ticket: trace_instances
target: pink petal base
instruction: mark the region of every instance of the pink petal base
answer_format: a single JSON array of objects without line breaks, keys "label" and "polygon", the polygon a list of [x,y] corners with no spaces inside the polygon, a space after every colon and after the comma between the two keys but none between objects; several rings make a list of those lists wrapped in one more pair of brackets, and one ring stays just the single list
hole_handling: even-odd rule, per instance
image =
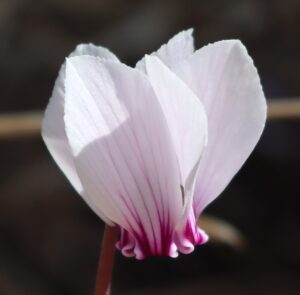
[{"label": "pink petal base", "polygon": [[[208,241],[208,237],[204,231],[199,228],[195,220],[194,214],[188,218],[185,226],[180,230],[174,230],[172,234],[168,237],[162,232],[161,238],[162,244],[154,250],[149,243],[146,237],[142,237],[138,235],[129,233],[128,231],[123,228],[120,228],[120,239],[116,245],[117,249],[121,251],[124,256],[129,257],[134,257],[137,259],[141,260],[149,256],[168,256],[174,258],[178,257],[178,252],[185,254],[192,253],[196,245],[202,245]],[[153,241],[152,245],[153,244],[157,245],[156,241]]]}]

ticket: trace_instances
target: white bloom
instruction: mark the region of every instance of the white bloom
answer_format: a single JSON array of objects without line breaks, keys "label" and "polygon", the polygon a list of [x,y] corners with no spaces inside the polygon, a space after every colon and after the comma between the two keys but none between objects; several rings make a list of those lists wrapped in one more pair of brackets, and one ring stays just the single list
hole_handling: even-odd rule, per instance
[{"label": "white bloom", "polygon": [[124,255],[140,259],[150,255],[167,255],[175,258],[179,252],[190,253],[194,247],[207,241],[207,236],[197,225],[197,220],[203,209],[219,195],[243,164],[255,146],[263,130],[266,118],[266,102],[256,69],[244,46],[237,40],[220,41],[194,51],[191,29],[178,34],[156,52],[143,58],[134,69],[123,64],[107,49],[90,44],[78,46],[62,66],[46,111],[42,129],[42,135],[51,154],[73,186],[95,212],[107,223],[120,227],[120,239],[117,245]]}]

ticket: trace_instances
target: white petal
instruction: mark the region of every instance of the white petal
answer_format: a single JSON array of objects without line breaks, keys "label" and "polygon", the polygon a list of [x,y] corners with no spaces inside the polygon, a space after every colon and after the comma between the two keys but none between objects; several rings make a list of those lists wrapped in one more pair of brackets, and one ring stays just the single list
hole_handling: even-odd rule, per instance
[{"label": "white petal", "polygon": [[55,83],[54,89],[48,105],[46,109],[44,118],[42,124],[42,135],[48,149],[51,154],[59,166],[65,174],[71,183],[78,192],[82,194],[82,188],[75,169],[72,156],[66,139],[64,123],[63,119],[64,113],[64,88],[65,68],[65,64],[61,68],[58,78]]},{"label": "white petal", "polygon": [[146,71],[152,86],[160,103],[168,124],[169,129],[171,133],[180,167],[181,173],[181,184],[184,190],[184,198],[185,206],[190,207],[191,203],[196,176],[202,153],[207,141],[207,118],[202,104],[193,92],[173,73],[156,57],[146,56],[145,62],[146,64]]},{"label": "white petal", "polygon": [[74,51],[68,56],[71,57],[85,55],[87,55],[101,58],[102,59],[118,62],[119,62],[119,59],[111,52],[106,48],[98,46],[93,45],[95,44],[90,43],[88,44],[82,44],[78,45]]},{"label": "white petal", "polygon": [[[64,99],[65,93],[64,89],[65,77],[65,64],[63,64],[60,70],[59,75],[55,83],[54,89],[48,105],[45,114],[42,124],[42,136],[50,153],[68,179],[79,194],[83,194],[82,186],[77,174],[70,148],[66,138],[64,120],[63,121],[64,113]],[[117,61],[116,57],[106,49],[101,47],[97,47],[91,44],[86,45],[82,44],[77,46],[75,50],[71,54],[71,56],[86,55],[93,55],[102,58]],[[101,216],[104,220],[108,221],[102,212],[98,211],[96,213]]]},{"label": "white petal", "polygon": [[208,117],[208,145],[204,152],[200,167],[195,195],[194,208],[198,214],[213,200],[220,194],[243,164],[255,146],[260,137],[265,124],[266,116],[266,102],[257,71],[244,46],[237,40],[230,40],[215,43],[207,46],[194,53],[191,57],[172,67],[176,74],[190,87],[203,103]]},{"label": "white petal", "polygon": [[67,135],[74,155],[78,173],[85,191],[94,198],[94,203],[105,212],[110,219],[124,228],[136,237],[143,237],[138,242],[144,242],[148,239],[148,245],[152,254],[162,251],[165,235],[170,235],[182,211],[179,170],[167,125],[159,104],[147,79],[141,72],[117,63],[105,62],[95,58],[82,56],[69,59],[67,63],[66,90],[65,122]]},{"label": "white petal", "polygon": [[[170,67],[176,64],[180,61],[185,59],[189,56],[194,52],[194,40],[192,35],[193,33],[193,29],[188,29],[177,34],[172,38],[165,44],[160,47],[157,51],[150,55],[159,57],[163,62],[165,64]],[[145,57],[137,63],[136,68],[145,72]]]}]

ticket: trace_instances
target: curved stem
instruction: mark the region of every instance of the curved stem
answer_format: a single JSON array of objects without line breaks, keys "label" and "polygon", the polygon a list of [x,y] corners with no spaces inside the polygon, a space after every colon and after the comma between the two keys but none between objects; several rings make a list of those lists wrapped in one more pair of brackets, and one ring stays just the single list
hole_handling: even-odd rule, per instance
[{"label": "curved stem", "polygon": [[110,295],[110,289],[113,267],[114,261],[115,247],[117,232],[117,228],[105,225],[104,233],[102,239],[100,255],[96,280],[94,295]]}]

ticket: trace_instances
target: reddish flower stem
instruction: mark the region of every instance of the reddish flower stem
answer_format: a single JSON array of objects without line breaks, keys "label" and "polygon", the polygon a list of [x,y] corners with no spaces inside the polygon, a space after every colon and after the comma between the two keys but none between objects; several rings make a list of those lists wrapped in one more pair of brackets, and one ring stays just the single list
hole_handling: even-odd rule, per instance
[{"label": "reddish flower stem", "polygon": [[99,259],[97,275],[96,280],[94,295],[109,295],[110,293],[111,280],[112,276],[114,262],[115,246],[117,234],[117,228],[105,225],[105,227],[101,245],[100,257]]}]

